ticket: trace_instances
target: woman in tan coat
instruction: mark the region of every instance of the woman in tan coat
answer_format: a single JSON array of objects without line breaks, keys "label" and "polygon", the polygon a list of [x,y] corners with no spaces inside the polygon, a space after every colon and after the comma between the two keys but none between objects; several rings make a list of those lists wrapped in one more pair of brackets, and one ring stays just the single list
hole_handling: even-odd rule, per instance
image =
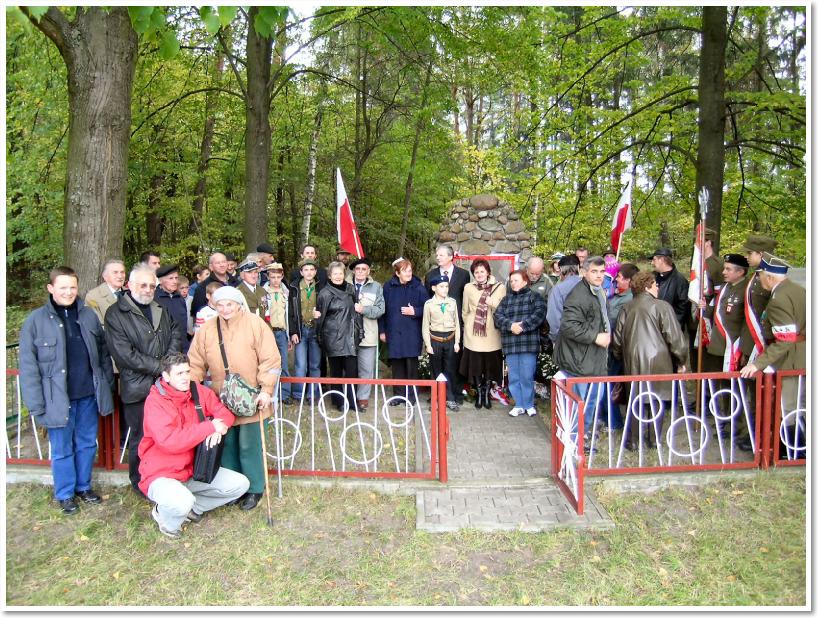
[{"label": "woman in tan coat", "polygon": [[474,278],[473,282],[466,286],[463,293],[462,316],[464,324],[463,341],[463,352],[460,364],[460,375],[471,379],[477,391],[476,408],[491,408],[490,395],[490,381],[502,384],[502,345],[500,332],[495,325],[493,315],[506,292],[504,285],[496,281],[491,272],[489,263],[483,259],[477,259],[472,263],[470,271]]},{"label": "woman in tan coat", "polygon": [[211,387],[219,396],[226,376],[220,345],[218,322],[222,335],[229,371],[239,374],[249,385],[261,388],[256,400],[258,411],[253,417],[237,417],[234,424],[225,435],[221,466],[246,475],[250,482],[248,492],[237,501],[243,510],[251,510],[257,505],[265,489],[265,477],[262,454],[262,440],[260,435],[259,418],[271,416],[272,397],[280,373],[281,359],[272,331],[265,321],[255,315],[243,310],[243,294],[233,287],[225,286],[215,290],[212,299],[219,315],[207,321],[196,333],[188,353],[192,380],[202,383],[208,372],[211,377]]}]

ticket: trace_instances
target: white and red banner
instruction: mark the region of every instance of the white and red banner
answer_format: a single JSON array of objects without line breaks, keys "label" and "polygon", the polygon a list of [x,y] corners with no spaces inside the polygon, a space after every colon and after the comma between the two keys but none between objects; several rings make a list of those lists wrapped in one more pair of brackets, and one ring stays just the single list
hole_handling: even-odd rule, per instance
[{"label": "white and red banner", "polygon": [[348,201],[341,174],[340,169],[337,167],[337,221],[338,243],[341,249],[345,250],[358,258],[362,258],[364,254],[350,205]]},{"label": "white and red banner", "polygon": [[621,197],[613,218],[612,224],[611,241],[611,248],[615,250],[618,258],[622,239],[624,232],[632,228],[631,191],[631,183],[629,182]]},{"label": "white and red banner", "polygon": [[701,221],[697,227],[693,254],[690,271],[688,297],[694,304],[699,304],[702,297],[710,293],[709,278],[705,266],[704,258],[702,254],[704,230],[704,226]]}]

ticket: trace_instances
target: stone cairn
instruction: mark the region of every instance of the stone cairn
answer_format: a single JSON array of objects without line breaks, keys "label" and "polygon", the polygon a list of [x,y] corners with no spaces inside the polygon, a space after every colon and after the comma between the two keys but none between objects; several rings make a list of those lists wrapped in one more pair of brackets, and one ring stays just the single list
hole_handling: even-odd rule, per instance
[{"label": "stone cairn", "polygon": [[[532,256],[531,245],[531,235],[526,229],[518,214],[507,203],[501,202],[496,196],[488,194],[480,194],[456,202],[446,215],[435,242],[434,249],[440,244],[449,244],[457,254],[466,255],[519,254],[521,263]],[[433,253],[429,264],[436,265]]]}]

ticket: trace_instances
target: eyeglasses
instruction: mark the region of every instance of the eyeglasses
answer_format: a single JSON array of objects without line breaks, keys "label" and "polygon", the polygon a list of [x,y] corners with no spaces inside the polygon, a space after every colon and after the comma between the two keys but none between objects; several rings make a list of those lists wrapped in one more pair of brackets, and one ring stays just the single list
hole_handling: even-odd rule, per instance
[{"label": "eyeglasses", "polygon": [[148,289],[153,290],[157,287],[156,283],[138,283],[137,285],[138,289]]}]

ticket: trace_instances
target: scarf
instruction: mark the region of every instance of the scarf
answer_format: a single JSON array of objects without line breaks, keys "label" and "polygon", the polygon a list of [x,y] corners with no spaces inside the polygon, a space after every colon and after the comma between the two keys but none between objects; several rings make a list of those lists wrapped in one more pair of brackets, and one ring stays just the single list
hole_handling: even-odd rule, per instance
[{"label": "scarf", "polygon": [[487,282],[484,286],[474,283],[474,284],[481,293],[477,306],[473,328],[473,335],[481,337],[486,337],[486,328],[488,313],[488,298],[494,288],[493,285],[498,285]]}]

